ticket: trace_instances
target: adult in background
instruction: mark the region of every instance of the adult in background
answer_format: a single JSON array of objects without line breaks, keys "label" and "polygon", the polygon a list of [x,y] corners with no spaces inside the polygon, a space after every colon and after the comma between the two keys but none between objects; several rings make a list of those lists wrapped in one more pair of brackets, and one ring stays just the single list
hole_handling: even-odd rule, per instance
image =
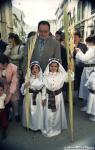
[{"label": "adult in background", "polygon": [[[79,92],[81,77],[83,71],[84,65],[84,63],[83,62],[79,62],[75,59],[75,84],[74,82],[75,91],[78,91]],[[74,40],[75,48],[80,48],[83,53],[85,54],[87,50],[87,48],[86,44],[82,43],[81,40],[81,35],[79,31],[78,31],[74,33]],[[75,58],[75,53],[74,52],[74,56]]]},{"label": "adult in background", "polygon": [[22,81],[23,79],[23,73],[22,75],[23,71],[22,72],[23,65],[22,67],[23,63],[24,50],[24,46],[22,44],[20,39],[18,35],[14,33],[10,33],[8,39],[8,45],[4,53],[6,55],[10,57],[11,62],[17,66],[18,67],[18,71],[20,84],[24,81]]},{"label": "adult in background", "polygon": [[1,39],[1,32],[0,34],[0,54],[3,54],[6,48],[7,44],[6,42]]},{"label": "adult in background", "polygon": [[40,64],[43,71],[44,71],[45,68],[48,63],[49,58],[55,57],[53,58],[61,59],[60,52],[60,46],[59,42],[54,39],[53,38],[49,36],[50,30],[50,26],[49,22],[45,21],[40,21],[38,24],[38,36],[36,41],[35,46],[32,57],[31,56],[31,61],[39,61]]}]

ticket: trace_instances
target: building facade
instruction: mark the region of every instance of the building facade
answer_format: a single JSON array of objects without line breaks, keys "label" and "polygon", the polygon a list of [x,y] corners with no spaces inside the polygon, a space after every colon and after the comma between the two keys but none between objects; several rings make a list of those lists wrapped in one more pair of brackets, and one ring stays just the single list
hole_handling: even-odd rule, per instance
[{"label": "building facade", "polygon": [[23,12],[17,8],[13,6],[12,7],[12,2],[13,1],[9,0],[4,2],[0,5],[0,31],[3,41],[4,39],[7,43],[8,39],[8,34],[11,32],[13,32],[19,35],[22,40],[23,40],[26,34],[24,29],[25,25],[24,18],[25,17]]},{"label": "building facade", "polygon": [[71,30],[73,27],[74,29],[72,30],[77,30],[80,31],[80,32],[82,36],[82,40],[85,41],[85,38],[90,35],[93,34],[95,34],[95,3],[93,1],[89,1],[89,0],[88,1],[76,0],[62,0],[62,2],[60,3],[58,8],[55,14],[56,15],[57,25],[57,29],[60,30],[64,31],[64,23],[63,19],[64,13],[64,8],[66,4],[67,8],[67,11],[69,23],[69,29],[67,30]]},{"label": "building facade", "polygon": [[59,5],[55,13],[56,17],[56,26],[57,30],[59,30],[63,31],[63,13],[64,15],[63,11],[64,13],[63,9],[66,2],[62,0],[59,4]]}]

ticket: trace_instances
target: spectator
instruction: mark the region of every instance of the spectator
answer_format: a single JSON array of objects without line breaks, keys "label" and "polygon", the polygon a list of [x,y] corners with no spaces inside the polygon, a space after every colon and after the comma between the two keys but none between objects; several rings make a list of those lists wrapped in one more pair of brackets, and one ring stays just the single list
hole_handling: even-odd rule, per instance
[{"label": "spectator", "polygon": [[3,54],[6,48],[7,44],[7,43],[2,40],[1,37],[1,32],[0,35],[0,54]]},{"label": "spectator", "polygon": [[[78,62],[75,58],[75,84],[74,82],[75,90],[77,90],[79,93],[80,84],[81,76],[83,71],[84,65],[84,63],[82,62]],[[87,46],[83,43],[81,41],[81,36],[80,31],[79,33],[78,31],[74,33],[74,43],[76,48],[80,48],[83,53],[85,53],[87,50]]]}]

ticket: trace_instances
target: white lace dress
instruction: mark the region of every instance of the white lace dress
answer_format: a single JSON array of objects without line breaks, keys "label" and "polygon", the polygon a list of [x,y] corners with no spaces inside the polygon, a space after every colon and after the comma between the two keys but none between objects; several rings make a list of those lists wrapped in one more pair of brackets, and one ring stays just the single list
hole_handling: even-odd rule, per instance
[{"label": "white lace dress", "polygon": [[[63,96],[62,92],[57,95],[55,95],[55,99],[56,111],[54,112],[53,113],[51,109],[48,109],[48,95],[46,92],[46,105],[44,109],[44,130],[42,132],[44,136],[49,137],[55,136],[60,134],[63,129],[67,129],[67,123],[65,109]],[[66,81],[67,75],[65,71],[64,69],[63,72],[50,73],[46,71],[46,75],[44,76],[44,80],[45,88],[46,88],[51,91],[55,91],[60,89],[63,86],[65,79]],[[61,68],[62,70],[62,67]]]},{"label": "white lace dress", "polygon": [[[36,131],[37,130],[41,130],[43,127],[43,114],[42,99],[42,94],[40,91],[36,96],[36,105],[33,105],[33,93],[30,93],[31,97],[30,102],[30,109],[29,107],[30,111],[29,124],[29,128]],[[30,80],[30,88],[34,90],[41,90],[43,87],[43,82],[41,78],[38,78],[34,79],[36,78],[32,76]],[[25,103],[26,99],[24,99],[23,103],[23,107],[22,122],[24,127],[26,127],[26,112]],[[21,88],[21,91],[24,96],[26,91],[24,89],[24,83]]]}]

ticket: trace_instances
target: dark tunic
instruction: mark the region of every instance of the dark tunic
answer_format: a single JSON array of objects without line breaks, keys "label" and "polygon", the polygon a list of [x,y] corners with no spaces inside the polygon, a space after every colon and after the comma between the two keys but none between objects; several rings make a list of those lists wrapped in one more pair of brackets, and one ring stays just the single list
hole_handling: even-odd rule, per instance
[{"label": "dark tunic", "polygon": [[61,56],[62,64],[63,68],[67,71],[67,55],[66,48],[62,45],[60,45],[61,51]]},{"label": "dark tunic", "polygon": [[40,55],[39,40],[39,38],[37,38],[35,45],[35,46],[32,57],[31,56],[31,61],[39,61],[41,67],[43,71],[44,71],[48,63],[48,60],[51,58],[56,58],[60,60],[61,60],[60,51],[60,46],[59,42],[54,39],[50,37],[49,36],[46,40],[46,42],[45,42],[43,50],[42,55]]}]

